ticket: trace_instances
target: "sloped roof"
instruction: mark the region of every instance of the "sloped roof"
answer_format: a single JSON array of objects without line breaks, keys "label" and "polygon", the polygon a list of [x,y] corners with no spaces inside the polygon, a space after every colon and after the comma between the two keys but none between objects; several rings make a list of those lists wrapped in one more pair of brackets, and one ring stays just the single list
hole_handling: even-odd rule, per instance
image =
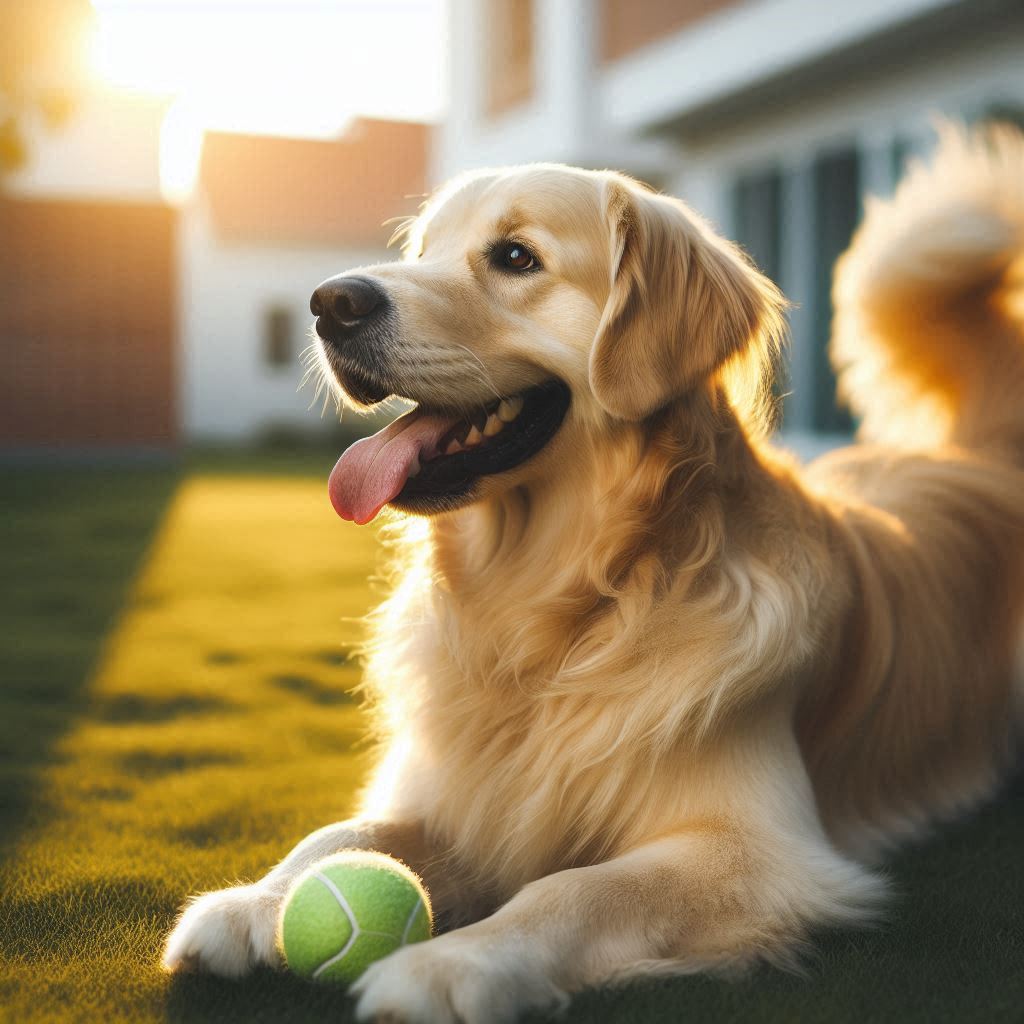
[{"label": "sloped roof", "polygon": [[216,233],[226,240],[347,245],[384,245],[394,227],[382,225],[385,220],[415,212],[428,188],[427,173],[430,126],[416,123],[358,119],[338,140],[320,141],[210,132],[205,135],[199,173],[199,188],[205,196]]}]

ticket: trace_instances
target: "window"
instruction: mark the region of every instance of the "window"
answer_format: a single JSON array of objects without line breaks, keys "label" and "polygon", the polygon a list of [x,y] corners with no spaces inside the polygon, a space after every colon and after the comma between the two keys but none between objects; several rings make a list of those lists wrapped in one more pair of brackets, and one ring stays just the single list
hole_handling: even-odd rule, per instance
[{"label": "window", "polygon": [[[784,426],[792,432],[840,435],[852,433],[855,425],[850,412],[836,401],[836,378],[828,355],[833,316],[832,287],[836,261],[848,247],[862,215],[862,189],[884,192],[902,179],[915,159],[927,157],[933,141],[923,128],[902,125],[886,138],[865,142],[863,151],[854,144],[789,155],[781,150],[772,154],[777,166],[752,173],[739,170],[727,192],[732,216],[731,232],[765,274],[777,282],[795,304],[790,313],[792,343],[777,392],[785,394]],[[1024,126],[1024,105],[993,101],[966,112],[968,122],[1000,121]]]},{"label": "window", "polygon": [[487,7],[488,19],[487,25],[489,48],[486,106],[489,115],[500,114],[528,100],[532,94],[534,85],[534,0],[489,0]]},{"label": "window", "polygon": [[813,381],[812,426],[816,431],[828,433],[847,433],[853,430],[853,421],[848,411],[836,404],[836,380],[828,355],[832,318],[832,279],[835,262],[848,246],[860,217],[860,174],[858,153],[853,147],[818,156],[813,165],[814,239],[813,334]]},{"label": "window", "polygon": [[[782,173],[777,168],[765,171],[741,176],[734,184],[731,199],[734,234],[736,239],[763,273],[777,283],[781,283],[782,261]],[[774,384],[774,391],[777,396],[785,395],[789,389],[789,366],[779,366]]]},{"label": "window", "polygon": [[778,282],[781,265],[781,204],[782,182],[781,174],[777,169],[740,177],[734,186],[732,199],[734,222],[736,226],[737,239],[765,275]]},{"label": "window", "polygon": [[266,312],[265,320],[264,358],[267,365],[274,368],[280,368],[290,366],[293,360],[293,315],[290,309],[283,307],[273,307]]},{"label": "window", "polygon": [[898,184],[905,175],[915,154],[915,149],[913,141],[905,136],[898,136],[892,139],[890,147],[891,177],[894,184]]},{"label": "window", "polygon": [[778,166],[738,176],[731,187],[732,232],[761,270],[781,287],[797,304],[791,312],[793,343],[775,381],[776,394],[785,395],[782,422],[790,430],[830,434],[845,434],[853,430],[852,416],[836,402],[836,380],[828,354],[832,320],[831,288],[835,261],[847,247],[861,214],[859,153],[853,146],[821,152],[806,162],[801,159],[787,165],[781,157]]}]

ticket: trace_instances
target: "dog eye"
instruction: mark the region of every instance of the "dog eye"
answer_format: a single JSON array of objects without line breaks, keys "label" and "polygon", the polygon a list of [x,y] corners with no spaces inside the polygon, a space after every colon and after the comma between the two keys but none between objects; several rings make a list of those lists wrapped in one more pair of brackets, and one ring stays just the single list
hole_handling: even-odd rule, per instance
[{"label": "dog eye", "polygon": [[540,268],[539,262],[532,252],[523,244],[516,242],[506,242],[499,246],[495,254],[497,263],[501,268],[519,272],[535,270]]}]

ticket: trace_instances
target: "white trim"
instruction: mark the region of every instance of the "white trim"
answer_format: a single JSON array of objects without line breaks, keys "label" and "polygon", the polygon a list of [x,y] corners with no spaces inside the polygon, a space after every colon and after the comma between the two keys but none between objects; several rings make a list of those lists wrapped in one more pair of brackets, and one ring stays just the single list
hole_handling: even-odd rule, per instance
[{"label": "white trim", "polygon": [[838,3],[815,0],[754,0],[714,15],[611,65],[601,81],[599,106],[614,130],[636,131],[699,109],[813,60],[817,60],[918,17],[957,4],[962,0],[859,0],[855,3]]},{"label": "white trim", "polygon": [[535,49],[533,90],[527,100],[511,109],[492,116],[485,107],[491,41],[487,23],[487,5],[477,0],[451,0],[449,11],[451,30],[451,110],[440,128],[432,162],[433,177],[441,180],[461,171],[475,167],[508,165],[540,160],[622,169],[647,177],[668,174],[676,161],[676,147],[671,141],[628,137],[608,131],[599,102],[598,79],[603,72],[593,55],[598,33],[597,12],[594,0],[552,0],[533,4]]}]

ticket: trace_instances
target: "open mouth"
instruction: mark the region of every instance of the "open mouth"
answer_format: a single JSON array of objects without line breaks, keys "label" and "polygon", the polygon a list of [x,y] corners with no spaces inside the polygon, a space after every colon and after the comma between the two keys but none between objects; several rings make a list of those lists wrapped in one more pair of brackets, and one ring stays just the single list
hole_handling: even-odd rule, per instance
[{"label": "open mouth", "polygon": [[559,429],[570,403],[570,391],[562,381],[553,379],[519,393],[493,401],[471,414],[429,410],[418,406],[371,437],[360,440],[346,450],[330,474],[329,491],[333,507],[342,518],[361,524],[371,521],[387,503],[411,512],[428,513],[452,509],[469,497],[479,478],[512,470],[540,451]]}]

